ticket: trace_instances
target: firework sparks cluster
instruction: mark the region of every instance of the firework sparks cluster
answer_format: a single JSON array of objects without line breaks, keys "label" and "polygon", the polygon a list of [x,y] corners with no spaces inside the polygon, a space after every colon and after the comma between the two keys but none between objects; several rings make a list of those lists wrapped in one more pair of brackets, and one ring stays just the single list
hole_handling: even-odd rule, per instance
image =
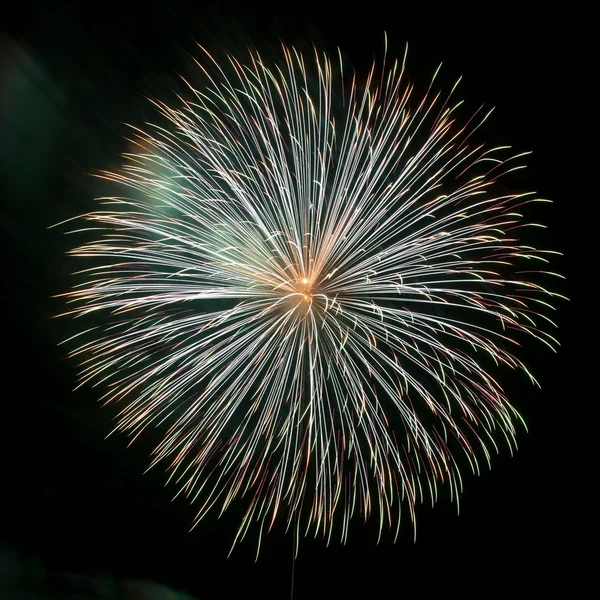
[{"label": "firework sparks cluster", "polygon": [[372,70],[362,83],[325,55],[306,56],[284,46],[281,66],[267,66],[256,52],[244,63],[232,58],[222,67],[206,53],[205,67],[198,63],[204,85],[190,88],[177,109],[156,101],[163,124],[133,130],[133,148],[121,170],[100,175],[122,188],[124,196],[105,198],[80,228],[91,238],[71,253],[93,262],[80,275],[82,282],[68,294],[71,315],[97,314],[96,325],[75,338],[82,384],[93,383],[105,390],[104,400],[118,405],[117,429],[135,437],[154,427],[162,434],[151,464],[163,463],[181,491],[198,507],[197,519],[226,510],[235,499],[245,507],[236,542],[255,524],[263,534],[280,517],[298,532],[347,538],[351,519],[375,517],[381,528],[398,532],[402,511],[414,522],[414,506],[425,498],[434,502],[443,483],[455,498],[461,490],[461,468],[478,470],[502,442],[513,450],[520,417],[491,373],[498,364],[530,373],[516,355],[518,337],[531,336],[554,348],[548,311],[555,295],[537,284],[549,253],[522,244],[529,225],[522,215],[526,204],[544,201],[531,194],[498,192],[497,180],[523,164],[507,147],[488,148],[470,141],[489,113],[478,112],[462,126],[456,116],[460,102],[432,90],[418,96],[405,70],[405,59]]}]

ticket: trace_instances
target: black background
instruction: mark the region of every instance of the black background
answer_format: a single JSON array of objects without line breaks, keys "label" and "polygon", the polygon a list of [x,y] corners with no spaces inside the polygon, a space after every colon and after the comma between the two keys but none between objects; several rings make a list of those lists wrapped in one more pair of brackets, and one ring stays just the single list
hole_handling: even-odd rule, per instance
[{"label": "black background", "polygon": [[444,496],[435,509],[420,506],[416,545],[407,528],[401,541],[374,543],[374,529],[356,524],[345,547],[305,539],[295,566],[295,598],[394,597],[469,592],[494,595],[499,586],[540,595],[566,589],[575,598],[585,575],[582,538],[595,510],[580,489],[583,447],[581,423],[594,396],[581,357],[587,354],[586,332],[575,326],[575,315],[583,310],[574,287],[587,211],[580,189],[582,120],[591,84],[586,76],[583,26],[590,15],[495,5],[480,9],[389,4],[305,3],[287,7],[237,3],[123,3],[112,6],[84,3],[16,6],[3,35],[1,78],[2,257],[4,348],[2,487],[0,534],[10,546],[40,557],[51,569],[155,580],[204,598],[289,597],[292,562],[292,540],[277,531],[268,537],[257,564],[251,540],[226,558],[235,525],[235,513],[188,531],[194,512],[183,500],[171,501],[175,488],[164,488],[164,475],[159,470],[142,476],[152,444],[142,441],[127,449],[127,440],[116,435],[106,440],[113,413],[96,405],[97,389],[73,391],[77,374],[57,343],[73,330],[73,324],[51,318],[60,308],[52,297],[70,286],[69,239],[50,225],[89,209],[94,191],[88,172],[118,166],[118,154],[126,149],[124,122],[141,124],[151,113],[144,94],[168,98],[173,73],[184,68],[195,39],[212,50],[240,52],[250,44],[272,54],[279,40],[304,46],[309,40],[333,52],[338,45],[362,74],[383,50],[383,31],[387,31],[391,55],[400,56],[409,42],[409,70],[414,78],[426,84],[440,61],[444,61],[443,83],[463,75],[462,96],[474,110],[482,103],[498,108],[484,131],[489,143],[534,151],[517,183],[555,201],[537,217],[550,226],[541,243],[566,254],[552,266],[568,278],[556,288],[572,300],[558,303],[560,351],[556,356],[542,347],[524,348],[525,359],[542,384],[542,391],[531,386],[524,377],[501,372],[502,382],[531,430],[520,435],[520,452],[512,459],[505,450],[493,460],[493,470],[478,477],[466,474],[460,516]]}]

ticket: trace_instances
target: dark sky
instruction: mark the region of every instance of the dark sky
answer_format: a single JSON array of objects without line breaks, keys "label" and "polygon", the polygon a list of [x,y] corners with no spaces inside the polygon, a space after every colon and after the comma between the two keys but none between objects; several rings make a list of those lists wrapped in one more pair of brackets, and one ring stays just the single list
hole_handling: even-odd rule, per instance
[{"label": "dark sky", "polygon": [[560,304],[557,318],[562,348],[556,356],[540,347],[523,349],[543,388],[535,389],[523,378],[504,372],[500,375],[512,400],[525,417],[531,432],[520,435],[520,452],[512,459],[506,451],[494,459],[492,472],[466,477],[460,517],[449,501],[419,508],[418,542],[413,545],[409,530],[396,546],[388,539],[374,546],[374,528],[355,526],[347,546],[326,549],[321,541],[303,541],[296,567],[296,598],[337,597],[402,597],[406,594],[490,589],[501,583],[542,594],[576,584],[579,529],[574,520],[589,510],[585,502],[576,503],[579,406],[585,383],[577,368],[584,349],[574,324],[577,304],[572,263],[578,242],[573,179],[578,143],[576,137],[581,75],[576,31],[586,15],[521,12],[502,4],[488,12],[406,8],[397,3],[353,6],[349,3],[299,3],[290,8],[228,3],[120,3],[115,11],[100,4],[75,10],[59,2],[52,9],[20,4],[1,41],[0,94],[0,155],[2,206],[4,356],[2,509],[0,535],[6,542],[41,556],[56,568],[153,579],[204,598],[289,597],[292,539],[277,532],[268,537],[258,564],[253,563],[254,544],[247,543],[226,560],[236,515],[205,523],[188,533],[194,513],[183,501],[170,502],[176,488],[165,489],[161,471],[143,475],[151,445],[143,441],[126,450],[127,440],[117,436],[104,440],[111,426],[111,410],[98,407],[94,388],[72,392],[77,374],[57,343],[73,330],[73,324],[50,318],[61,308],[51,297],[69,287],[68,238],[47,226],[90,208],[94,189],[87,172],[118,166],[118,153],[125,150],[123,121],[141,123],[150,113],[144,94],[166,96],[173,84],[172,73],[188,67],[183,50],[193,51],[193,39],[213,49],[240,51],[250,43],[267,52],[281,39],[290,44],[312,40],[330,50],[340,46],[357,69],[364,72],[383,46],[383,30],[388,32],[391,52],[400,55],[408,40],[410,73],[427,81],[441,60],[447,82],[464,75],[463,96],[475,109],[482,103],[498,108],[485,130],[490,143],[534,151],[522,185],[556,202],[538,217],[550,226],[543,243],[568,255],[554,266],[570,279],[560,290],[573,300]]}]

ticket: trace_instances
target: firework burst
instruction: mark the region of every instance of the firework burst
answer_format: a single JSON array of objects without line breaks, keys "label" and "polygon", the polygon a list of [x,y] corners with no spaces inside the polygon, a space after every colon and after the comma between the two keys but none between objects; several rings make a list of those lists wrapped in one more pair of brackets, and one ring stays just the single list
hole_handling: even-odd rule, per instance
[{"label": "firework burst", "polygon": [[280,514],[298,532],[347,537],[351,518],[376,516],[380,528],[398,532],[402,510],[414,521],[414,505],[428,497],[433,503],[443,482],[455,498],[461,489],[460,467],[468,464],[475,472],[501,439],[513,450],[519,416],[490,372],[498,364],[530,373],[514,353],[519,335],[531,336],[553,348],[556,342],[547,332],[553,294],[534,282],[547,255],[519,241],[529,225],[521,214],[525,204],[544,201],[531,194],[499,194],[497,180],[522,164],[507,148],[472,144],[471,136],[490,114],[479,111],[462,126],[455,116],[460,103],[429,89],[418,98],[405,72],[405,59],[371,71],[361,85],[336,62],[316,52],[311,58],[284,47],[282,64],[270,66],[254,51],[244,64],[231,57],[223,68],[205,52],[207,68],[198,63],[205,85],[189,88],[190,99],[179,98],[178,109],[155,101],[164,123],[133,130],[133,149],[121,171],[100,174],[129,193],[104,199],[102,208],[82,217],[93,237],[71,253],[95,261],[68,296],[73,316],[101,313],[104,325],[87,330],[72,353],[80,359],[81,382],[105,386],[104,400],[120,405],[116,428],[135,437],[152,427],[162,432],[151,464],[163,463],[181,491],[198,506],[197,521],[210,511],[223,512],[235,500],[245,506],[236,541],[244,537],[254,522],[262,534]]}]

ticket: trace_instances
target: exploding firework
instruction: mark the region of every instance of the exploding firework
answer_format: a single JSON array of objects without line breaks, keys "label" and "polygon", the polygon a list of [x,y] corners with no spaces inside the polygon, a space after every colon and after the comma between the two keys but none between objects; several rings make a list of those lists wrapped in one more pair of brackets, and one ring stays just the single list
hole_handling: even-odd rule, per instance
[{"label": "exploding firework", "polygon": [[83,216],[92,239],[71,252],[94,262],[82,272],[83,282],[68,293],[72,316],[100,313],[102,325],[84,331],[72,353],[80,359],[81,382],[105,386],[104,401],[120,405],[116,429],[136,437],[152,427],[162,435],[151,464],[163,463],[180,490],[198,507],[197,519],[226,510],[234,500],[245,507],[236,542],[255,524],[262,535],[280,515],[299,534],[338,535],[345,542],[352,517],[377,517],[380,531],[389,527],[397,535],[403,510],[414,524],[416,502],[435,499],[443,483],[455,498],[461,490],[461,467],[477,470],[500,439],[513,450],[520,416],[490,372],[500,365],[530,373],[514,353],[517,336],[530,336],[554,348],[547,315],[555,295],[535,282],[548,254],[520,242],[529,225],[520,212],[528,203],[545,201],[532,194],[499,192],[498,179],[521,166],[522,154],[514,156],[507,147],[488,148],[470,141],[489,113],[478,112],[462,126],[456,116],[460,103],[429,88],[417,98],[402,61],[372,68],[362,84],[339,63],[315,51],[311,58],[284,46],[281,64],[269,65],[254,51],[245,63],[230,57],[223,67],[206,52],[204,66],[197,64],[204,85],[189,86],[189,99],[178,99],[178,109],[155,101],[163,123],[133,130],[133,149],[121,171],[100,173],[128,195],[103,199],[101,209]]}]

